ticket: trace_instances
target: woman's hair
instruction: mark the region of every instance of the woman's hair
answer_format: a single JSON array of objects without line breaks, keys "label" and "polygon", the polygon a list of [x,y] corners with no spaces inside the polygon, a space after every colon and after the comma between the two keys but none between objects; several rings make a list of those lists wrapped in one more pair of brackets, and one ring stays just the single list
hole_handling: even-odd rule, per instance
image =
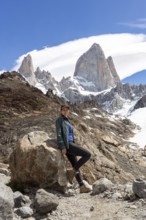
[{"label": "woman's hair", "polygon": [[68,108],[66,109],[70,109],[71,108],[67,105],[61,105],[60,110],[63,111],[61,110]]}]

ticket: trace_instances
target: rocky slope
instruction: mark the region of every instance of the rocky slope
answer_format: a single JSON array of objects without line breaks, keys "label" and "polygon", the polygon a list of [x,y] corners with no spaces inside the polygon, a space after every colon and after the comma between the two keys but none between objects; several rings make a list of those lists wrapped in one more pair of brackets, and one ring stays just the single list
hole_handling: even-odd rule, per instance
[{"label": "rocky slope", "polygon": [[[104,192],[100,192],[101,195],[79,194],[76,182],[71,186],[69,186],[69,190],[67,194],[61,194],[50,190],[49,188],[45,190],[34,187],[24,185],[23,191],[23,195],[16,191],[16,185],[10,185],[14,191],[14,201],[12,189],[5,187],[2,182],[8,183],[10,180],[10,176],[8,163],[11,152],[17,152],[17,158],[13,156],[13,167],[17,167],[18,172],[11,170],[15,176],[15,180],[19,181],[17,175],[21,174],[21,178],[26,179],[30,178],[32,182],[33,178],[39,182],[42,174],[40,167],[44,168],[43,173],[56,177],[51,171],[51,166],[47,167],[47,162],[50,162],[47,156],[43,157],[44,153],[51,151],[53,155],[50,160],[55,157],[55,151],[59,162],[60,158],[58,150],[51,150],[51,140],[56,139],[55,130],[55,120],[59,112],[60,104],[65,102],[50,91],[46,96],[38,89],[30,85],[16,72],[11,73],[6,73],[0,76],[0,133],[1,137],[0,142],[0,178],[1,182],[0,189],[0,201],[8,215],[13,214],[13,208],[16,214],[13,220],[24,219],[30,220],[64,220],[72,219],[76,220],[87,219],[94,219],[105,220],[114,218],[118,220],[142,219],[145,215],[143,211],[145,207],[145,200],[136,201],[134,195],[125,190],[131,189],[131,185],[127,185],[127,182],[132,182],[136,177],[146,177],[146,161],[143,155],[143,150],[138,149],[136,145],[128,141],[128,137],[132,137],[135,125],[130,121],[125,118],[121,118],[108,113],[101,108],[96,102],[91,101],[76,105],[71,105],[70,121],[74,125],[75,141],[85,148],[89,149],[92,155],[90,160],[82,167],[81,171],[84,179],[96,187],[95,181],[105,177],[113,182],[113,187]],[[48,147],[40,145],[34,134],[38,132],[46,132],[49,138],[50,143]],[[23,152],[25,156],[21,159],[22,155],[17,147],[23,141]],[[33,131],[32,137],[36,145],[32,145],[32,141],[29,133]],[[128,198],[132,202],[130,205],[122,200]],[[29,149],[26,145],[27,141],[29,136]],[[7,193],[11,200],[8,201],[6,197]],[[33,175],[29,175],[29,171],[33,172]],[[34,162],[34,158],[37,158],[37,163]],[[7,204],[10,209],[5,209]],[[36,146],[37,151],[32,149]],[[42,178],[46,181],[44,174]],[[57,189],[55,184],[53,190]],[[66,159],[67,166],[70,166]],[[17,164],[18,161],[21,165],[21,167]],[[5,198],[2,197],[5,191]],[[35,163],[35,173],[33,171]],[[55,165],[55,175],[57,173]],[[53,181],[52,177],[49,181]],[[8,219],[12,220],[10,216]],[[103,188],[99,187],[98,190]]]},{"label": "rocky slope", "polygon": [[[87,167],[84,167],[85,177],[91,182],[103,176],[107,177],[113,181],[119,181],[123,182],[130,179],[135,179],[133,177],[146,172],[143,166],[139,167],[139,159],[141,152],[137,149],[137,153],[129,147],[130,143],[126,140],[133,135],[132,130],[136,126],[126,119],[121,119],[115,116],[113,116],[104,111],[96,102],[92,102],[92,101],[77,105],[72,105],[72,112],[70,116],[70,120],[74,125],[75,129],[76,142],[88,149],[92,152],[92,158]],[[1,93],[0,100],[1,104],[0,109],[1,116],[0,121],[1,130],[0,149],[0,158],[1,162],[7,161],[9,155],[12,151],[20,137],[32,131],[44,131],[48,133],[50,138],[55,138],[55,120],[59,112],[59,106],[63,101],[51,93],[46,96],[39,90],[29,85],[20,75],[15,72],[11,73],[6,73],[0,76],[0,89]],[[131,177],[129,177],[129,173],[131,173]]]},{"label": "rocky slope", "polygon": [[146,85],[141,85],[143,84],[137,85],[123,84],[119,83],[115,88],[113,88],[109,91],[103,91],[103,93],[93,96],[92,95],[92,100],[96,100],[104,109],[110,112],[114,112],[118,110],[123,108],[125,104],[130,102],[132,103],[136,102],[140,99],[146,94]]}]

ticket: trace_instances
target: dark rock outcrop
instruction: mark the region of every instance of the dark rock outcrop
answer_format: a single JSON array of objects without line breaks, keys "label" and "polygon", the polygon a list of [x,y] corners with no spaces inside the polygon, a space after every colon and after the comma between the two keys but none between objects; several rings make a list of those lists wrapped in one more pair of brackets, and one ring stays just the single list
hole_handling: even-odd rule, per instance
[{"label": "dark rock outcrop", "polygon": [[139,101],[135,104],[134,109],[134,110],[137,109],[146,107],[146,95],[145,95],[143,96],[142,97],[142,98],[138,100]]},{"label": "dark rock outcrop", "polygon": [[133,183],[133,192],[140,198],[146,198],[146,180],[140,179],[136,179]]}]

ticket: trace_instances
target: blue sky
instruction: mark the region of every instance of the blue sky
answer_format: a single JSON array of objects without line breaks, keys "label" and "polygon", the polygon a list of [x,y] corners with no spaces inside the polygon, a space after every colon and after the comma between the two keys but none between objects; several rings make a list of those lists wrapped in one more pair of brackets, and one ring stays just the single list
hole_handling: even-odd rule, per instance
[{"label": "blue sky", "polygon": [[0,69],[11,69],[18,57],[30,51],[35,49],[39,50],[46,46],[54,46],[69,41],[85,37],[104,34],[115,33],[146,33],[146,0],[0,0]]}]

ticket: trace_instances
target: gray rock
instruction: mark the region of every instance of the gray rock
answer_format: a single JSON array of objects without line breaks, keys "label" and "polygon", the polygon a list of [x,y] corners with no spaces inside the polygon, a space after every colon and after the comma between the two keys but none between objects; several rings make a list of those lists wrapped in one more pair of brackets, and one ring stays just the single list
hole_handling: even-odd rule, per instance
[{"label": "gray rock", "polygon": [[138,197],[142,198],[146,198],[146,180],[140,179],[136,179],[133,183],[133,191]]},{"label": "gray rock", "polygon": [[3,220],[13,220],[13,213],[14,215],[13,211],[14,203],[13,197],[13,193],[10,187],[7,186],[2,183],[0,183],[0,219]]},{"label": "gray rock", "polygon": [[11,176],[6,176],[5,174],[1,174],[0,172],[0,183],[7,184],[9,183],[11,178],[9,177]]},{"label": "gray rock", "polygon": [[31,55],[28,54],[26,57],[25,56],[20,67],[18,71],[30,84],[34,86],[36,83],[36,79],[34,73],[34,69]]},{"label": "gray rock", "polygon": [[122,197],[121,193],[117,192],[112,195],[112,199],[116,200],[121,199],[122,199]]},{"label": "gray rock", "polygon": [[110,55],[107,59],[108,64],[112,75],[113,75],[114,80],[116,84],[119,83],[120,83],[120,79],[115,67],[113,60],[111,56]]},{"label": "gray rock", "polygon": [[51,211],[56,209],[59,204],[59,200],[58,197],[42,189],[39,189],[36,194],[35,200],[34,202],[34,206],[37,212],[42,213],[40,214],[45,214],[51,212]]},{"label": "gray rock", "polygon": [[93,184],[93,190],[92,194],[94,195],[102,193],[107,190],[110,190],[113,185],[113,183],[109,180],[106,178],[102,178],[98,180]]},{"label": "gray rock", "polygon": [[143,211],[140,213],[141,215],[142,220],[144,218],[146,218],[146,211]]},{"label": "gray rock", "polygon": [[[114,73],[115,75],[114,79],[115,81],[116,87],[112,88],[107,91],[104,90],[96,95],[89,94],[84,91],[93,91],[93,92],[97,91],[97,87],[95,86],[94,82],[91,82],[84,78],[80,76],[77,76],[72,79],[69,77],[65,79],[64,77],[60,83],[60,85],[62,92],[62,96],[69,101],[73,103],[78,103],[86,101],[92,100],[96,101],[100,105],[106,110],[110,112],[112,112],[117,111],[117,110],[122,108],[125,103],[129,104],[129,102],[137,100],[141,98],[141,96],[145,95],[146,93],[146,85],[136,85],[122,84],[118,79],[118,75],[116,78],[116,73]],[[142,101],[142,106],[144,106],[144,97],[141,101],[137,103],[135,108],[138,108],[139,105]]]},{"label": "gray rock", "polygon": [[29,206],[31,203],[31,201],[28,196],[22,194],[21,192],[17,191],[15,192],[14,193],[14,198],[15,208],[18,208],[24,206]]},{"label": "gray rock", "polygon": [[137,109],[146,107],[146,95],[145,95],[141,97],[136,104],[135,103],[134,109]]},{"label": "gray rock", "polygon": [[5,174],[3,175],[9,176],[10,174],[9,170],[5,168],[0,168],[0,174]]},{"label": "gray rock", "polygon": [[69,89],[68,87],[68,89],[64,91],[62,95],[68,99],[66,100],[70,100],[72,104],[73,103],[80,103],[85,101],[89,101],[90,100],[90,96],[84,95],[83,95],[79,92],[77,88],[70,87]]},{"label": "gray rock", "polygon": [[74,82],[71,77],[66,77],[68,78],[63,77],[59,84],[60,84],[61,90],[64,91],[71,87],[77,88],[76,87],[76,86]]},{"label": "gray rock", "polygon": [[21,220],[19,216],[15,213],[14,212],[13,220]]},{"label": "gray rock", "polygon": [[106,110],[110,112],[113,112],[117,110],[122,108],[125,103],[127,102],[128,105],[129,101],[137,100],[143,96],[145,93],[146,95],[146,85],[133,85],[117,83],[117,86],[113,88],[109,91],[104,93],[105,92],[99,94],[95,96],[92,96],[92,99],[96,101]]},{"label": "gray rock", "polygon": [[55,77],[52,77],[51,73],[47,71],[41,70],[40,70],[39,66],[34,73],[36,78],[37,82],[43,85],[47,91],[48,89],[52,90],[54,93],[55,94],[60,94],[61,92],[60,84],[53,78]]},{"label": "gray rock", "polygon": [[112,87],[116,85],[115,82],[114,78],[110,70],[108,63],[102,50],[99,44],[93,44],[91,48],[79,58],[76,65],[75,70],[74,76],[77,76],[85,78],[88,82],[93,82],[93,83],[96,87],[97,90],[95,91],[101,91]]},{"label": "gray rock", "polygon": [[33,210],[29,207],[24,207],[26,206],[19,208],[15,210],[15,213],[19,216],[23,218],[27,218],[33,215]]}]

